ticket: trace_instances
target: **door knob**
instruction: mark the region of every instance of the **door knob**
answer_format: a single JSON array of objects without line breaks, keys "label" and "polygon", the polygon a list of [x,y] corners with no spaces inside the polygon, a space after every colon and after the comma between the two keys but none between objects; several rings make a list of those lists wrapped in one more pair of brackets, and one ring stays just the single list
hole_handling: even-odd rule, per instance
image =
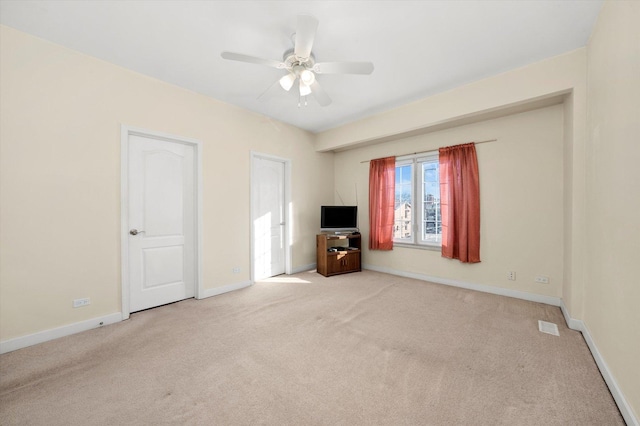
[{"label": "door knob", "polygon": [[136,235],[143,232],[146,232],[142,230],[139,231],[135,229],[131,229],[129,232],[130,234],[135,236]]}]

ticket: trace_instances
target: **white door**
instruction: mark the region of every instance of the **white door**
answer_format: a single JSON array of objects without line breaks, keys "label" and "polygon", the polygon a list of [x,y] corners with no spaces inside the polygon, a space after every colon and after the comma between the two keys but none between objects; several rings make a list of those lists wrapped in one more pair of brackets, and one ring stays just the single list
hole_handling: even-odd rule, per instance
[{"label": "white door", "polygon": [[128,152],[129,166],[128,174],[129,196],[128,224],[129,228],[129,269],[130,313],[192,297],[195,291],[196,261],[195,229],[196,215],[194,146],[134,135],[130,135]]},{"label": "white door", "polygon": [[261,279],[285,273],[285,199],[284,194],[285,162],[254,156],[252,167],[252,197],[254,248],[254,279]]}]

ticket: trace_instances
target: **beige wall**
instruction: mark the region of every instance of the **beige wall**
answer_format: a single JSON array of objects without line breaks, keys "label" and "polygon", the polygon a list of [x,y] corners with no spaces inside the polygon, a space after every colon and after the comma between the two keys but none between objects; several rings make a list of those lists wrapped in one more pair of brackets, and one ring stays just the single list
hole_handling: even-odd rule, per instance
[{"label": "beige wall", "polygon": [[[335,153],[335,183],[337,191],[347,204],[355,201],[356,186],[360,217],[360,226],[364,241],[368,241],[368,164],[360,161],[388,156],[419,152],[467,142],[494,139],[498,141],[476,145],[480,175],[481,211],[481,264],[463,264],[456,260],[443,259],[439,251],[399,247],[390,252],[364,250],[363,261],[367,266],[424,275],[474,284],[480,284],[559,298],[562,294],[563,262],[563,111],[562,104],[418,136]],[[534,283],[536,274],[550,277],[550,284]],[[516,271],[516,281],[507,280],[507,271]]]},{"label": "beige wall", "polygon": [[318,150],[342,150],[386,140],[392,140],[407,132],[429,132],[439,128],[454,126],[488,116],[494,117],[557,97],[560,93],[564,98],[563,163],[563,201],[562,254],[563,276],[558,279],[563,289],[563,301],[572,315],[577,318],[582,318],[582,292],[586,263],[585,237],[586,227],[585,194],[586,64],[586,47],[557,56],[438,94],[372,117],[345,125],[318,135],[316,145]]},{"label": "beige wall", "polygon": [[[319,206],[333,201],[333,155],[315,152],[312,134],[162,82],[149,78],[5,27],[1,27],[0,86],[1,130],[0,205],[0,341],[114,313],[120,312],[120,124],[197,139],[203,143],[203,282],[205,290],[250,280],[250,150],[292,159],[292,199],[295,217],[293,267],[301,267],[315,262],[315,234],[319,226]],[[72,299],[90,296],[91,306],[72,309]],[[232,267],[241,267],[241,274],[232,274]]]},{"label": "beige wall", "polygon": [[588,261],[587,278],[584,290],[584,321],[602,355],[635,413],[636,419],[640,419],[640,167],[640,2],[611,1],[604,4],[588,45],[588,139],[587,162]]}]

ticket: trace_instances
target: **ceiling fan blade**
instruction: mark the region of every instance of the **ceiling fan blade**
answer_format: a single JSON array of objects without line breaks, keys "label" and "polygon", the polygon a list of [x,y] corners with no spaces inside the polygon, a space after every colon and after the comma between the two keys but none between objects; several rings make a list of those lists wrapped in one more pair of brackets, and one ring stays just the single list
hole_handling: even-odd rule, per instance
[{"label": "ceiling fan blade", "polygon": [[371,74],[375,68],[371,62],[324,62],[322,63],[316,63],[313,68],[313,71],[319,74]]},{"label": "ceiling fan blade", "polygon": [[310,57],[313,44],[318,24],[318,20],[311,16],[299,15],[297,19],[297,28],[295,36],[295,44],[294,53],[299,58],[306,59]]},{"label": "ceiling fan blade", "polygon": [[313,95],[321,106],[328,106],[332,101],[328,95],[316,80],[309,86]]},{"label": "ceiling fan blade", "polygon": [[285,64],[281,62],[273,60],[261,58],[243,54],[225,51],[221,53],[221,57],[225,59],[262,65],[280,69],[285,69]]}]

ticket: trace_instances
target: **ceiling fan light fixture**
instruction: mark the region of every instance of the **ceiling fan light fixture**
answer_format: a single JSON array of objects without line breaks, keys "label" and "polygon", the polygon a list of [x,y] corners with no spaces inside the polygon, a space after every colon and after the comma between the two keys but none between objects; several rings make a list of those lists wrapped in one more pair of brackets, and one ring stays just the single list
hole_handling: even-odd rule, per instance
[{"label": "ceiling fan light fixture", "polygon": [[305,85],[310,86],[315,81],[315,77],[314,73],[310,70],[308,69],[304,69],[300,74],[300,79]]},{"label": "ceiling fan light fixture", "polygon": [[284,90],[289,91],[292,87],[296,79],[296,75],[292,73],[289,73],[280,79],[279,82],[281,86]]},{"label": "ceiling fan light fixture", "polygon": [[310,86],[305,84],[301,79],[299,87],[300,92],[300,96],[306,96],[310,95],[312,91],[311,90]]}]

